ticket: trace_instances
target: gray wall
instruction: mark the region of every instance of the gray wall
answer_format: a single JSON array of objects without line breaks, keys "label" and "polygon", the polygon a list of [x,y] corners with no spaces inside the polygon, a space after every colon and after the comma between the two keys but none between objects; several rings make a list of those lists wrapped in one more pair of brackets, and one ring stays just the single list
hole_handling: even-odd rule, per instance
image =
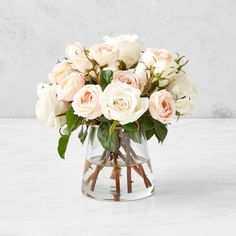
[{"label": "gray wall", "polygon": [[47,81],[47,74],[51,69],[58,58],[63,57],[65,47],[69,42],[78,41],[88,46],[100,41],[105,34],[116,35],[123,33],[133,33],[138,34],[144,47],[154,46],[180,52],[189,58],[190,62],[186,69],[199,90],[199,99],[192,117],[206,117],[221,118],[236,117],[236,24],[236,0],[177,0],[93,0],[84,1],[74,0],[11,0],[5,1],[1,0],[0,6],[0,117],[34,117],[34,105],[37,99],[35,90],[36,84],[42,81]]}]

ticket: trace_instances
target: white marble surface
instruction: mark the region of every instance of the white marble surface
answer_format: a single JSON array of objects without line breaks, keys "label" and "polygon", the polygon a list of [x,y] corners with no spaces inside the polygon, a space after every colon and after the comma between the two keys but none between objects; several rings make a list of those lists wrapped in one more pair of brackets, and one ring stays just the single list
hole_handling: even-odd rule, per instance
[{"label": "white marble surface", "polygon": [[[47,76],[59,58],[63,58],[65,46],[69,43],[77,41],[88,47],[93,44],[101,42],[103,36],[107,34],[113,36],[126,33],[133,33],[138,34],[143,48],[150,47],[167,48],[173,53],[178,52],[186,56],[190,61],[186,68],[190,78],[196,85],[200,93],[198,103],[194,109],[193,118],[236,118],[236,106],[231,104],[236,98],[235,90],[236,84],[235,56],[236,52],[236,0],[230,0],[146,0],[90,0],[86,1],[66,0],[0,0],[0,75],[1,80],[0,93],[0,106],[5,108],[0,110],[0,117],[8,118],[31,117],[35,116],[34,107],[36,100],[36,84],[43,81],[48,81]],[[9,97],[9,93],[14,95]]]},{"label": "white marble surface", "polygon": [[35,120],[0,120],[0,236],[39,236],[108,235],[158,235],[205,236],[236,235],[236,130],[236,120],[200,120],[190,119],[188,120],[180,120],[178,124],[172,125],[168,138],[162,147],[157,145],[154,139],[149,143],[149,147],[157,184],[156,194],[152,197],[143,200],[132,202],[105,202],[93,200],[83,196],[80,190],[84,150],[75,137],[71,141],[66,161],[57,157],[56,148],[58,135],[56,131],[48,129]]}]

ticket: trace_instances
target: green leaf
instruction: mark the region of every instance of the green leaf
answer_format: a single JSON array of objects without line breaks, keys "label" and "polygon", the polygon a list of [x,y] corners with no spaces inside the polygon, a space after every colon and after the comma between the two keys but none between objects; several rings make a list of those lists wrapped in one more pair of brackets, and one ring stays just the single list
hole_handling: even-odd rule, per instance
[{"label": "green leaf", "polygon": [[66,131],[68,135],[75,130],[82,124],[83,118],[78,116],[79,115],[74,114],[74,111],[72,107],[66,112],[66,122],[67,126]]},{"label": "green leaf", "polygon": [[138,121],[140,126],[142,130],[150,130],[154,128],[154,123],[152,117],[147,114],[145,114],[141,116]]},{"label": "green leaf", "polygon": [[130,123],[123,125],[122,126],[122,127],[125,131],[129,133],[130,132],[136,132],[138,129],[137,124],[133,122],[134,123]]},{"label": "green leaf", "polygon": [[94,126],[90,126],[89,129],[89,138],[92,145],[93,145],[94,141],[96,128]]},{"label": "green leaf", "polygon": [[64,135],[60,137],[58,144],[58,153],[63,160],[65,158],[65,154],[67,147],[70,136],[71,135]]},{"label": "green leaf", "polygon": [[71,108],[70,107],[66,113],[66,121],[67,127],[64,129],[63,130],[64,135],[61,136],[58,143],[58,152],[60,156],[60,157],[64,159],[65,154],[69,139],[70,136],[73,131],[75,130],[82,124],[83,118],[78,116],[74,114],[74,111],[72,107]]},{"label": "green leaf", "polygon": [[142,141],[142,133],[138,130],[135,132],[128,132],[129,135],[132,140],[137,143],[141,143]]},{"label": "green leaf", "polygon": [[100,80],[101,80],[99,84],[100,84],[103,90],[106,88],[106,87],[111,81],[113,77],[113,71],[109,70],[103,70],[105,71],[101,71],[101,73]]},{"label": "green leaf", "polygon": [[154,123],[154,129],[155,135],[157,138],[159,142],[163,143],[164,140],[167,135],[168,131],[166,125],[162,123],[159,121],[155,120]]},{"label": "green leaf", "polygon": [[127,70],[127,67],[125,63],[121,60],[119,62],[119,69],[122,70]]},{"label": "green leaf", "polygon": [[111,82],[113,75],[113,71],[109,70],[104,70],[102,73],[102,77],[107,84],[109,84]]},{"label": "green leaf", "polygon": [[148,140],[154,135],[154,129],[149,129],[151,130],[143,130],[143,134],[147,141]]},{"label": "green leaf", "polygon": [[88,132],[88,128],[87,126],[85,131],[84,132],[83,126],[82,126],[80,131],[78,135],[78,137],[83,145],[84,143],[84,142],[87,136]]},{"label": "green leaf", "polygon": [[129,123],[124,125],[122,125],[122,127],[124,130],[124,131],[128,133],[130,137],[134,142],[141,143],[142,139],[140,138],[142,138],[140,130],[139,130],[137,125],[134,121],[133,123]]},{"label": "green leaf", "polygon": [[115,152],[117,148],[117,136],[115,132],[111,132],[113,133],[109,134],[109,129],[110,127],[108,123],[102,123],[98,129],[98,138],[100,142],[104,148],[106,150]]}]

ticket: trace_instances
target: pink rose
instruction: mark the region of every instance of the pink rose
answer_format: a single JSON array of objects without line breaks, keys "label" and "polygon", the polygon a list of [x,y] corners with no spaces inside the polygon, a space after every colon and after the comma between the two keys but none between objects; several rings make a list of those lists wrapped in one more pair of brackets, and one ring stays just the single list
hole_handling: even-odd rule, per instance
[{"label": "pink rose", "polygon": [[146,66],[149,67],[155,64],[158,64],[158,73],[161,73],[164,69],[166,64],[169,64],[172,60],[173,59],[171,54],[165,49],[147,48],[142,57],[142,59]]},{"label": "pink rose", "polygon": [[152,117],[157,120],[165,124],[169,123],[174,116],[176,111],[175,106],[175,102],[171,94],[165,90],[159,90],[161,91],[154,92],[150,97],[149,106],[149,110]]},{"label": "pink rose", "polygon": [[113,47],[107,44],[96,44],[90,48],[89,56],[90,58],[95,60],[100,66],[104,66],[105,65],[110,66],[115,63],[118,58],[118,51]]},{"label": "pink rose", "polygon": [[57,89],[57,95],[59,100],[70,101],[72,101],[74,96],[76,92],[84,86],[85,82],[84,77],[78,72],[73,72],[70,74],[62,80],[60,82]]},{"label": "pink rose", "polygon": [[112,82],[118,81],[131,85],[131,86],[136,88],[141,89],[141,86],[140,81],[137,75],[135,74],[131,71],[127,70],[128,71],[116,71],[113,73],[113,77]]},{"label": "pink rose", "polygon": [[74,101],[72,102],[72,106],[76,114],[90,120],[94,119],[102,115],[101,107],[100,102],[100,98],[102,94],[102,88],[98,85],[94,85],[90,84],[92,85],[86,85],[76,93],[74,97]]}]

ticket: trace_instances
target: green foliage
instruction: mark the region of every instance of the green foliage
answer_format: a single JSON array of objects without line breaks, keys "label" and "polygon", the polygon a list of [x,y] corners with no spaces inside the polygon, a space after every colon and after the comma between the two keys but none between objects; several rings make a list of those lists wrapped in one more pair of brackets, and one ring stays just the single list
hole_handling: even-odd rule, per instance
[{"label": "green foliage", "polygon": [[105,82],[108,84],[110,83],[113,75],[113,71],[109,70],[104,70],[102,74],[102,76]]},{"label": "green foliage", "polygon": [[106,70],[102,71],[101,77],[101,81],[100,83],[103,90],[104,90],[107,85],[111,82],[113,75],[113,71],[109,70]]},{"label": "green foliage", "polygon": [[149,141],[150,137],[151,139],[154,134],[154,129],[153,128],[149,130],[143,130],[143,134],[147,141],[148,139]]},{"label": "green foliage", "polygon": [[98,138],[100,142],[104,148],[106,150],[115,152],[117,148],[117,143],[118,141],[116,132],[114,130],[113,132],[109,134],[110,124],[106,122],[103,122],[98,129]]},{"label": "green foliage", "polygon": [[126,65],[121,59],[119,62],[119,66],[118,66],[120,70],[127,70],[127,66]]},{"label": "green foliage", "polygon": [[135,131],[137,132],[128,132],[129,135],[132,140],[137,143],[141,143],[142,141],[142,132],[141,134],[140,130]]},{"label": "green foliage", "polygon": [[70,136],[73,131],[75,130],[82,124],[83,118],[78,116],[74,114],[74,112],[73,108],[70,108],[66,113],[66,124],[67,126],[63,131],[64,134],[60,137],[58,144],[58,153],[60,156],[60,157],[64,159],[65,158],[65,154]]},{"label": "green foliage", "polygon": [[95,133],[96,128],[94,126],[90,126],[89,131],[89,138],[92,145],[94,143]]},{"label": "green foliage", "polygon": [[59,156],[63,159],[65,158],[65,154],[67,147],[70,136],[71,135],[64,135],[60,137],[58,144],[58,150],[57,148]]},{"label": "green foliage", "polygon": [[144,115],[140,117],[138,121],[142,131],[143,136],[148,140],[154,135],[154,123],[152,117],[147,113],[144,114]]},{"label": "green foliage", "polygon": [[160,122],[161,121],[154,120],[154,131],[155,135],[157,138],[159,142],[163,143],[164,140],[168,132],[166,125]]},{"label": "green foliage", "polygon": [[82,126],[78,135],[78,137],[83,145],[84,143],[84,142],[87,136],[88,132],[88,127],[86,126],[85,131],[83,126]]},{"label": "green foliage", "polygon": [[122,127],[125,131],[129,133],[135,132],[139,129],[138,128],[137,124],[133,122],[134,123],[130,123],[123,125],[122,126]]},{"label": "green foliage", "polygon": [[152,117],[146,113],[140,117],[138,121],[140,126],[142,130],[150,130],[154,128],[154,123]]},{"label": "green foliage", "polygon": [[130,123],[123,125],[122,126],[122,127],[124,130],[125,131],[129,134],[130,137],[134,142],[141,143],[141,133],[140,131],[137,123],[133,122],[134,123]]},{"label": "green foliage", "polygon": [[184,70],[181,69],[190,61],[188,60],[183,61],[185,57],[186,56],[180,56],[177,52],[177,57],[174,61],[176,62],[178,66],[177,71],[178,73]]},{"label": "green foliage", "polygon": [[79,126],[80,125],[82,124],[83,118],[78,116],[79,115],[74,114],[74,111],[72,107],[66,112],[66,122],[67,126],[66,131],[69,136],[70,134],[70,133],[77,129]]}]

